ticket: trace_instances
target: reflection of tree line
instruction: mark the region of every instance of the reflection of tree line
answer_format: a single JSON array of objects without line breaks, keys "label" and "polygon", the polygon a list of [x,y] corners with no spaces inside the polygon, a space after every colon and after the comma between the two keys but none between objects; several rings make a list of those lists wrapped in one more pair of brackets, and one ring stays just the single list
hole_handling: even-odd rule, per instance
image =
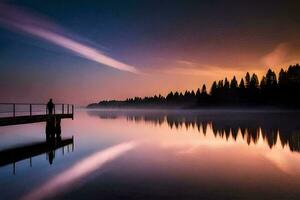
[{"label": "reflection of tree line", "polygon": [[125,116],[127,120],[138,122],[146,122],[161,126],[162,124],[167,123],[169,127],[177,129],[186,128],[186,129],[195,128],[200,132],[202,131],[204,135],[206,135],[208,127],[211,128],[214,135],[219,136],[227,140],[231,136],[235,141],[240,133],[243,139],[249,144],[258,142],[260,135],[260,130],[263,138],[268,144],[271,149],[276,143],[279,136],[282,146],[288,145],[291,151],[300,151],[300,124],[299,122],[300,118],[299,113],[262,113],[258,114],[252,113],[245,114],[231,113],[208,113],[202,114],[192,113],[188,114],[172,113],[144,113],[140,112],[118,113],[111,113],[100,112],[99,114],[101,118],[116,118],[121,116]]}]

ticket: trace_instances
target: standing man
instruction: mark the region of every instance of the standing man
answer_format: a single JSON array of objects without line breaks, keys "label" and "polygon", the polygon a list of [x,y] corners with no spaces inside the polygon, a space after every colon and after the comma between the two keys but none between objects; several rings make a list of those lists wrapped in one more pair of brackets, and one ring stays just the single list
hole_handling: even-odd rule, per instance
[{"label": "standing man", "polygon": [[51,98],[47,104],[47,107],[49,115],[52,115],[53,113],[54,104],[53,103]]}]

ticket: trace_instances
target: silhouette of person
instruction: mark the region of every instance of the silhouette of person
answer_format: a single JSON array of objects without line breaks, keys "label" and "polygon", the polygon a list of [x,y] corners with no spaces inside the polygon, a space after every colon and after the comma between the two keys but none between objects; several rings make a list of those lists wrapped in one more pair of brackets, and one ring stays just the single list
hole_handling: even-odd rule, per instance
[{"label": "silhouette of person", "polygon": [[47,104],[47,108],[50,115],[54,114],[53,113],[54,103],[53,104],[52,100],[51,98]]}]

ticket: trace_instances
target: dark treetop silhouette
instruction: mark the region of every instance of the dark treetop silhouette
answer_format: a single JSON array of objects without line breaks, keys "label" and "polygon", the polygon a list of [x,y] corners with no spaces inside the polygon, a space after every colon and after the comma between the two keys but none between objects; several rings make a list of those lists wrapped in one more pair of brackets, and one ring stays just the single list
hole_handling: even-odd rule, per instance
[{"label": "dark treetop silhouette", "polygon": [[126,99],[125,101],[110,100],[88,105],[89,108],[98,107],[153,107],[178,108],[220,106],[228,106],[233,107],[242,106],[267,106],[290,107],[300,107],[300,68],[299,64],[291,66],[286,70],[281,69],[277,79],[276,73],[273,70],[269,69],[259,82],[258,77],[255,73],[251,75],[248,71],[243,79],[238,83],[235,76],[229,81],[226,77],[224,80],[214,81],[211,87],[210,93],[208,93],[205,84],[195,92],[193,91],[185,91],[185,93],[177,92],[171,92],[165,97],[160,95],[151,97],[146,97],[142,98],[138,97]]}]

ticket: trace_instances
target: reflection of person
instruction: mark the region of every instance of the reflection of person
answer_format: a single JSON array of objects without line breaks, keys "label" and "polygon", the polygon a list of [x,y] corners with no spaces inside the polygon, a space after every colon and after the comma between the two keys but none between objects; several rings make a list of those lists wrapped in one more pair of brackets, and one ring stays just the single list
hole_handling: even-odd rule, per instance
[{"label": "reflection of person", "polygon": [[48,157],[50,165],[52,165],[53,161],[55,157],[55,152],[54,151],[50,151],[49,153],[48,151]]},{"label": "reflection of person", "polygon": [[51,98],[47,104],[47,108],[50,115],[52,115],[54,106],[54,102],[53,104],[52,100]]},{"label": "reflection of person", "polygon": [[55,130],[56,138],[59,139],[61,138],[61,119],[60,118],[56,118],[56,123]]}]

